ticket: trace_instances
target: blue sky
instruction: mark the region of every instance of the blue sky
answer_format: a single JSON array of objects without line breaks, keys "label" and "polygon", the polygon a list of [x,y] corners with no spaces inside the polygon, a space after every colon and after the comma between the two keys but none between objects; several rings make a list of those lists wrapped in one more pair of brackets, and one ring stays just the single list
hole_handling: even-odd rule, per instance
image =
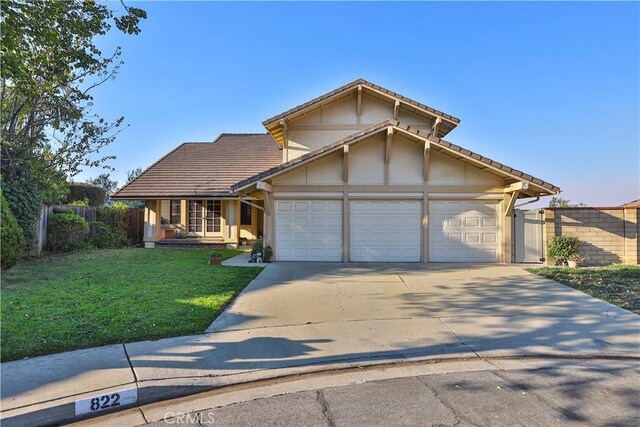
[{"label": "blue sky", "polygon": [[[360,77],[461,118],[461,125],[446,137],[450,141],[563,187],[563,197],[593,205],[616,205],[640,197],[640,3],[280,3],[148,2],[133,4],[149,12],[138,37],[112,33],[98,41],[105,52],[117,44],[123,47],[123,66],[118,78],[95,91],[96,111],[109,119],[124,115],[129,126],[103,154],[116,155],[113,175],[122,185],[127,169],[148,166],[183,141],[211,141],[221,132],[263,132],[262,120]],[[100,174],[99,170],[89,170],[76,177],[76,181]]]}]

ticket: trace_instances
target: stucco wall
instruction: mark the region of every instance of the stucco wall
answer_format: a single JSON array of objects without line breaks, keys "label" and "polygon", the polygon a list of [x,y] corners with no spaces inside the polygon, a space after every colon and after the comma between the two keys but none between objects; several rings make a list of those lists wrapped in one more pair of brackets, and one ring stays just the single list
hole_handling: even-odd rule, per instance
[{"label": "stucco wall", "polygon": [[445,154],[434,151],[432,151],[430,161],[429,184],[434,185],[478,186],[487,185],[491,185],[502,186],[504,181],[501,177],[482,170],[474,166],[461,161]]},{"label": "stucco wall", "polygon": [[565,208],[545,209],[545,225],[544,229],[545,245],[545,255],[548,264],[555,265],[555,260],[549,259],[547,252],[548,243],[553,236],[566,235],[573,235],[580,239],[579,254],[587,258],[583,265],[603,265],[623,263],[628,264],[638,264],[639,244],[638,237],[639,229],[637,208],[626,208],[614,207],[612,208]]},{"label": "stucco wall", "polygon": [[[287,143],[283,153],[283,161],[291,160],[330,143],[352,134],[359,130],[393,117],[394,113],[394,103],[387,100],[381,100],[365,94],[362,97],[361,114],[357,115],[357,96],[353,94],[296,118],[288,122]],[[402,122],[421,130],[430,130],[433,123],[430,119],[399,109],[397,119]]]}]

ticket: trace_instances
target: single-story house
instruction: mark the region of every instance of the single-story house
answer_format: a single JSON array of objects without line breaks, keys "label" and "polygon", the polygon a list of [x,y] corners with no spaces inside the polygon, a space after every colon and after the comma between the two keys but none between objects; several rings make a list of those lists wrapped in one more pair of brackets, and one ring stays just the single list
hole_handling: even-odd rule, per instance
[{"label": "single-story house", "polygon": [[113,199],[145,199],[145,246],[150,248],[179,238],[208,243],[238,244],[240,238],[252,240],[261,237],[272,247],[276,261],[407,262],[513,262],[513,209],[519,199],[558,194],[560,190],[557,186],[451,143],[443,138],[461,122],[458,118],[361,79],[359,79],[262,122],[267,132],[263,134],[222,134],[213,142],[183,143],[114,194]]}]

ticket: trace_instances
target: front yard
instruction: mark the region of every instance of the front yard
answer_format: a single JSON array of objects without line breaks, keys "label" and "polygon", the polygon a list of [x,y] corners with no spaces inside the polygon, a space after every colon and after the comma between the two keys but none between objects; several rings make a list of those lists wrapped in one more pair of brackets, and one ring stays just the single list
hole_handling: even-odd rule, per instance
[{"label": "front yard", "polygon": [[564,284],[588,294],[636,313],[640,315],[640,266],[615,265],[606,267],[596,268],[549,268],[527,269],[527,271]]},{"label": "front yard", "polygon": [[[2,273],[1,326],[1,357],[3,362],[22,358],[102,345],[191,334],[202,332],[224,308],[259,272],[261,268],[214,266],[208,265],[209,251],[198,249],[131,249],[97,250],[50,256],[22,263]],[[240,252],[233,250],[224,250],[226,259]]]}]

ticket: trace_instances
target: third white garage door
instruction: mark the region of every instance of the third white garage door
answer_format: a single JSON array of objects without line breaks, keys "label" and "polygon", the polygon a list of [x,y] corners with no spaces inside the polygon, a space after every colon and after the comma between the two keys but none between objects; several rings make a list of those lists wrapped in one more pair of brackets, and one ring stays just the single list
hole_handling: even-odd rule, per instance
[{"label": "third white garage door", "polygon": [[494,202],[462,201],[430,201],[429,206],[429,260],[433,262],[498,262],[500,251],[498,203]]},{"label": "third white garage door", "polygon": [[350,260],[357,262],[420,262],[421,235],[421,201],[350,201]]}]

